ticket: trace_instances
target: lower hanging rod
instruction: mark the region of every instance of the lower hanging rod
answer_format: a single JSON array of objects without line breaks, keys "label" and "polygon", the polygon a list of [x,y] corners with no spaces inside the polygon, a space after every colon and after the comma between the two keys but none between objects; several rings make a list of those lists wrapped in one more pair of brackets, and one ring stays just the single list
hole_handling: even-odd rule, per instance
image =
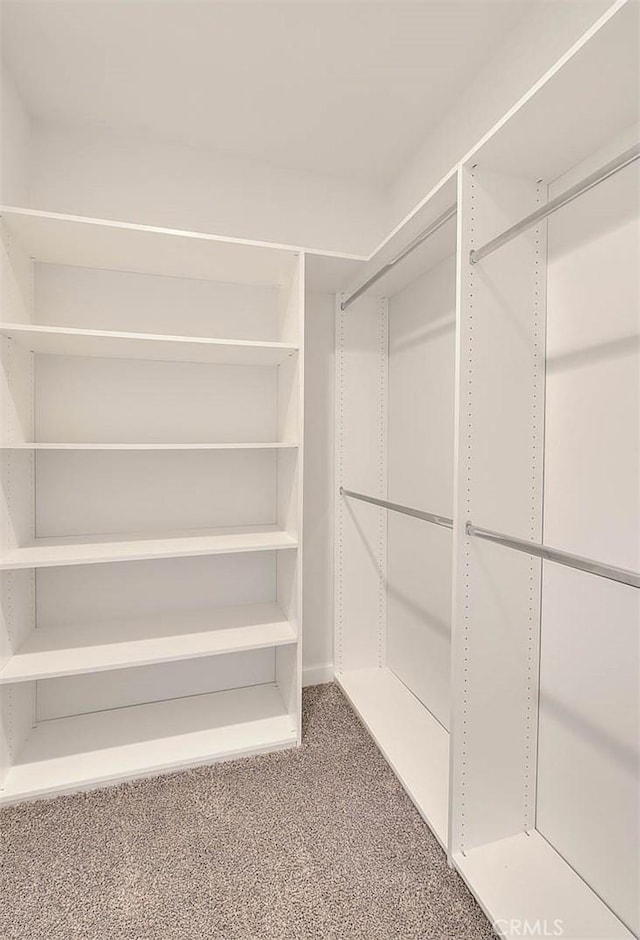
[{"label": "lower hanging rod", "polygon": [[345,489],[341,486],[339,491],[341,496],[348,497],[372,504],[388,510],[414,517],[425,521],[451,529],[453,526],[453,520],[447,517],[398,504]]},{"label": "lower hanging rod", "polygon": [[343,311],[371,287],[375,283],[415,250],[457,214],[457,205],[453,204],[396,256],[384,265],[359,287],[349,295],[341,302],[340,307]]},{"label": "lower hanging rod", "polygon": [[602,563],[580,556],[540,544],[517,538],[494,531],[478,527],[469,522],[466,525],[466,534],[493,542],[518,551],[554,562],[604,578],[628,585],[640,589],[640,574],[629,570]]},{"label": "lower hanging rod", "polygon": [[640,158],[640,143],[632,147],[567,190],[548,202],[539,209],[530,214],[478,249],[470,251],[469,260],[473,265],[529,228],[534,226],[545,218]]}]

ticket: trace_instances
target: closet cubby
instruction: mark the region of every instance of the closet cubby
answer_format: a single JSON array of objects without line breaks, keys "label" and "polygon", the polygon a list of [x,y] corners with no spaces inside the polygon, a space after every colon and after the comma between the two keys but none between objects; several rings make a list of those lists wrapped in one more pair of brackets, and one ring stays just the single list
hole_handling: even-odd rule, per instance
[{"label": "closet cubby", "polygon": [[207,236],[16,209],[3,210],[2,351],[3,418],[1,444],[3,502],[0,690],[3,720],[0,801],[11,802],[299,743],[302,485],[304,259],[301,252]]}]

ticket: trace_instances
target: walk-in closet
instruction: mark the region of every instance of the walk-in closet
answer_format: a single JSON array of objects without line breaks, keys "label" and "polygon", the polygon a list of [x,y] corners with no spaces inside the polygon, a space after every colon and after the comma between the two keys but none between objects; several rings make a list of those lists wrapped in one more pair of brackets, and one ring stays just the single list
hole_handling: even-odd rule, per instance
[{"label": "walk-in closet", "polygon": [[569,940],[634,940],[640,933],[640,8],[638,0],[284,3],[3,1],[1,275],[0,935],[4,939],[321,940],[400,940],[565,937]]}]

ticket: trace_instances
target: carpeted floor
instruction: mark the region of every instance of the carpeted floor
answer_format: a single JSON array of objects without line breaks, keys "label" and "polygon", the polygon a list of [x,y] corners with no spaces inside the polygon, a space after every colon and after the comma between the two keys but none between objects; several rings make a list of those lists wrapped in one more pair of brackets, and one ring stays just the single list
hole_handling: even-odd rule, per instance
[{"label": "carpeted floor", "polygon": [[477,940],[494,937],[488,923],[458,876],[447,867],[446,857],[336,686],[322,685],[304,691],[305,732],[303,748],[135,782],[108,789],[8,808],[0,814],[0,939],[5,940],[365,940]]}]

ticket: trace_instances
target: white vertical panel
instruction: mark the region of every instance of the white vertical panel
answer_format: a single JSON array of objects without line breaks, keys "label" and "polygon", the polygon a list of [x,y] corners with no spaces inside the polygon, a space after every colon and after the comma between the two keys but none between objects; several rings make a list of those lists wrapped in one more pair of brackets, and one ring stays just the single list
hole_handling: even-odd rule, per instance
[{"label": "white vertical panel", "polygon": [[27,253],[9,232],[5,224],[0,221],[0,283],[2,320],[6,322],[23,323],[28,323],[33,321],[33,265]]},{"label": "white vertical panel", "polygon": [[304,564],[304,661],[307,668],[325,668],[333,663],[333,639],[334,471],[334,379],[335,335],[334,296],[310,292],[305,296],[305,397]]},{"label": "white vertical panel", "polygon": [[286,707],[297,729],[298,743],[301,743],[303,599],[303,478],[304,456],[304,344],[305,307],[305,257],[301,253],[293,264],[289,279],[281,289],[280,304],[280,340],[299,343],[300,353],[278,366],[278,439],[298,443],[297,449],[277,453],[277,523],[297,538],[296,550],[279,553],[284,557],[276,559],[277,586],[276,594],[279,605],[298,633],[298,645],[275,650],[275,677]]},{"label": "white vertical panel", "polygon": [[0,669],[6,661],[20,646],[29,633],[35,626],[35,571],[28,569],[12,571],[3,571],[0,575]]},{"label": "white vertical panel", "polygon": [[[548,343],[545,481],[545,538],[551,545],[622,567],[640,568],[640,390],[640,167],[636,163],[594,189],[549,221]],[[563,180],[553,191],[570,184]]]},{"label": "white vertical panel", "polygon": [[283,275],[278,297],[278,341],[302,345],[304,330],[304,319],[303,315],[304,301],[305,259],[303,253],[296,253],[287,264]]},{"label": "white vertical panel", "polygon": [[640,701],[638,692],[639,656],[640,592],[636,589],[545,562],[541,659],[537,829],[634,932],[638,932],[639,845],[640,817],[638,755]]},{"label": "white vertical panel", "polygon": [[0,436],[4,442],[19,443],[32,440],[34,416],[34,356],[19,344],[2,336],[0,340],[0,399],[1,403],[0,426]]},{"label": "white vertical panel", "polygon": [[302,740],[301,701],[301,655],[302,649],[300,639],[298,643],[285,646],[280,646],[271,651],[275,658],[275,680],[286,710],[290,717],[293,725],[297,731],[297,743],[300,744]]},{"label": "white vertical panel", "polygon": [[36,685],[33,681],[0,687],[0,793],[5,776],[15,760],[35,724]]},{"label": "white vertical panel", "polygon": [[460,316],[457,373],[456,481],[454,551],[455,579],[453,650],[455,684],[453,717],[451,851],[458,852],[532,828],[535,815],[535,751],[537,699],[540,564],[536,560],[465,536],[466,521],[536,541],[541,537],[542,427],[544,392],[544,295],[545,237],[539,229],[530,230],[475,266],[469,263],[469,249],[478,247],[545,201],[541,185],[472,166],[461,170],[459,200],[459,294]]},{"label": "white vertical panel", "polygon": [[[637,571],[640,567],[640,248],[640,170],[631,166],[585,195],[549,222],[548,346],[545,457],[545,541],[560,548]],[[640,591],[545,562],[543,600],[537,826],[539,830],[632,930],[639,932],[639,756]],[[614,155],[599,153],[552,186],[553,196]]]},{"label": "white vertical panel", "polygon": [[[34,371],[32,354],[10,340],[2,339],[0,343],[0,439],[14,443],[33,440],[34,422]],[[5,451],[0,457],[1,466],[2,498],[0,502],[0,549],[18,546],[33,537],[34,526],[33,461],[32,454],[14,454]],[[0,302],[2,318],[9,320],[15,317],[17,322],[31,322],[33,306],[33,265],[20,247],[3,228],[2,239],[0,243]]]},{"label": "white vertical panel", "polygon": [[[0,351],[0,438],[5,441],[18,442],[32,440],[34,415],[33,356],[10,341],[3,339]],[[29,453],[15,454],[6,451],[0,458],[2,489],[0,496],[0,552],[6,548],[24,543],[34,536],[33,455]],[[2,573],[0,589],[0,662],[4,661],[35,626],[35,579],[32,571]],[[2,237],[0,243],[0,311],[2,320],[29,323],[33,318],[33,266],[28,256],[2,226]],[[33,727],[35,716],[35,683],[26,683],[22,686],[4,687],[0,693],[0,789],[6,773]]]},{"label": "white vertical panel", "polygon": [[387,492],[386,426],[388,338],[387,332],[388,308],[386,301],[373,298],[361,298],[344,311],[340,309],[339,295],[336,310],[336,543],[335,636],[334,653],[337,672],[383,665],[385,656],[386,612],[386,511],[339,495],[340,486],[372,496],[386,498]]},{"label": "white vertical panel", "polygon": [[[456,257],[452,255],[389,301],[389,494],[392,501],[451,517],[453,513],[453,472]],[[452,532],[399,514],[388,514],[387,645],[387,664],[446,728],[450,725],[450,645]]]}]

